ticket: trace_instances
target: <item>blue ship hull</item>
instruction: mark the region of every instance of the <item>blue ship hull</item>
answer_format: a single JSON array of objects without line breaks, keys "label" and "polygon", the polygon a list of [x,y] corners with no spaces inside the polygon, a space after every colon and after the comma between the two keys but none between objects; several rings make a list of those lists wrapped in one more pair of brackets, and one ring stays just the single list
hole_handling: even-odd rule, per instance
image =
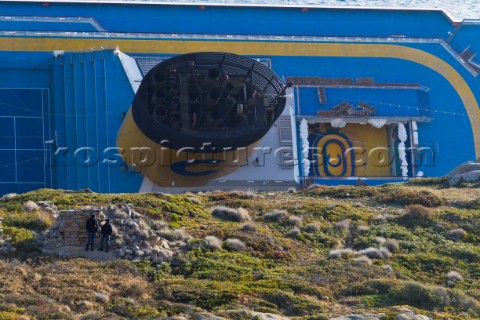
[{"label": "blue ship hull", "polygon": [[259,144],[259,149],[232,174],[212,181],[208,187],[271,189],[315,183],[335,184],[364,182],[370,184],[414,178],[442,176],[461,163],[480,158],[479,60],[475,57],[480,49],[480,21],[468,20],[456,23],[440,10],[347,9],[285,6],[235,6],[187,4],[183,5],[128,1],[100,2],[79,1],[73,2],[6,1],[1,3],[0,30],[0,124],[0,193],[23,192],[39,188],[89,189],[99,192],[129,192],[161,190],[124,163],[116,142],[117,134],[135,96],[135,83],[141,80],[132,76],[131,69],[120,56],[132,56],[142,76],[157,63],[174,56],[192,52],[229,52],[250,57],[268,66],[292,86],[287,90],[287,108],[271,131]]}]

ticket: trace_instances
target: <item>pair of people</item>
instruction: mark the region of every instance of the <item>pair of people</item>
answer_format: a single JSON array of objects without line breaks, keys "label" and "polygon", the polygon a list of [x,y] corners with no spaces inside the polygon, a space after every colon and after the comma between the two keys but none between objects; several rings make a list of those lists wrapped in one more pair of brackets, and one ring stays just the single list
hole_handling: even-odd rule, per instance
[{"label": "pair of people", "polygon": [[[86,223],[86,229],[88,237],[86,245],[86,252],[90,248],[93,252],[94,241],[99,227],[94,214],[93,213]],[[105,243],[105,252],[108,252],[109,248],[109,244],[110,236],[113,232],[112,227],[110,224],[110,220],[107,218],[101,228],[101,239],[99,251],[103,251],[103,247]]]}]

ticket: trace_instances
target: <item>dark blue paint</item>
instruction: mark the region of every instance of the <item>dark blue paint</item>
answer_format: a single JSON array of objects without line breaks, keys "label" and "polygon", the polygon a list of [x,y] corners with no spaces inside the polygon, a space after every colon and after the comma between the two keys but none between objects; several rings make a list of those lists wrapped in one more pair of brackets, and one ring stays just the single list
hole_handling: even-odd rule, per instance
[{"label": "dark blue paint", "polygon": [[207,164],[214,165],[223,162],[223,160],[212,160],[194,159],[196,160],[186,161],[180,161],[173,163],[170,165],[170,169],[174,172],[181,175],[194,177],[199,176],[197,177],[209,175],[214,173],[218,170],[207,170],[199,172],[188,171],[189,167],[194,166],[200,164]]}]

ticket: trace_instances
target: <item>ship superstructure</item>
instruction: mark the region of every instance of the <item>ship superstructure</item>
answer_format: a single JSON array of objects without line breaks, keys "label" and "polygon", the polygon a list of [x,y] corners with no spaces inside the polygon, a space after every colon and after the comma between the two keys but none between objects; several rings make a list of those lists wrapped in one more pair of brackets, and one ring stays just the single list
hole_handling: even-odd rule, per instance
[{"label": "ship superstructure", "polygon": [[[159,173],[159,180],[146,179],[132,163],[149,165],[151,156],[145,145],[117,146],[117,137],[123,124],[135,117],[130,110],[142,99],[149,118],[173,130],[196,131],[188,143],[197,148],[221,138],[231,143],[219,146],[240,153],[242,146],[251,145],[250,151],[242,155],[228,173],[198,178],[197,189],[233,188],[266,190],[313,184],[374,184],[420,177],[441,176],[459,164],[480,157],[479,61],[476,54],[480,51],[480,20],[454,21],[441,10],[378,9],[196,4],[176,4],[153,1],[79,1],[2,1],[0,15],[0,124],[0,193],[23,192],[42,187],[69,189],[89,189],[99,192],[163,191],[188,190],[190,185],[175,186],[174,180]],[[218,67],[218,61],[194,72],[194,55],[182,61],[185,72],[199,75],[180,82],[172,67],[159,72],[157,80],[171,82],[159,90],[153,85],[143,97],[141,84],[144,77],[156,79],[156,66],[186,54],[218,53],[214,58],[239,57],[245,70],[254,65],[278,75],[276,96],[285,108],[271,108],[278,100],[254,86],[248,76],[236,77]],[[168,164],[187,177],[206,171],[218,172],[218,162],[202,162],[192,156]],[[268,122],[268,129],[239,146],[238,135],[228,136],[227,127],[239,132]],[[189,112],[182,112],[179,92],[188,92]],[[263,110],[261,119],[255,116],[256,109]],[[154,150],[155,157],[164,155]],[[137,160],[128,162],[128,155]]]}]

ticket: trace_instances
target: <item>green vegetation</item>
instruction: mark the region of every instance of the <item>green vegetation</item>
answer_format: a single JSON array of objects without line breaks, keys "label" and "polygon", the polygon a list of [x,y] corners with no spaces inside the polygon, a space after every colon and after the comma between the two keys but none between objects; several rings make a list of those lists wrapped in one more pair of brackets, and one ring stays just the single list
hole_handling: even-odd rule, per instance
[{"label": "green vegetation", "polygon": [[[82,316],[86,319],[113,318],[142,319],[161,318],[198,311],[211,312],[228,319],[249,319],[242,308],[302,319],[322,319],[352,312],[385,312],[388,319],[395,319],[394,306],[406,305],[435,319],[472,319],[480,317],[480,190],[475,188],[449,188],[443,179],[431,179],[378,187],[317,187],[294,193],[216,192],[192,195],[79,193],[42,189],[0,201],[0,216],[3,220],[3,238],[9,238],[18,251],[0,260],[0,272],[10,276],[0,278],[0,319],[34,318],[39,319],[75,319]],[[187,248],[170,263],[154,265],[148,261],[129,262],[125,260],[98,262],[77,258],[58,258],[36,254],[23,255],[36,236],[54,223],[52,216],[40,209],[26,212],[23,204],[28,200],[53,202],[60,210],[76,207],[133,204],[136,211],[148,217],[152,227],[167,225],[178,230],[163,229],[163,236],[170,240],[188,241]]]}]

